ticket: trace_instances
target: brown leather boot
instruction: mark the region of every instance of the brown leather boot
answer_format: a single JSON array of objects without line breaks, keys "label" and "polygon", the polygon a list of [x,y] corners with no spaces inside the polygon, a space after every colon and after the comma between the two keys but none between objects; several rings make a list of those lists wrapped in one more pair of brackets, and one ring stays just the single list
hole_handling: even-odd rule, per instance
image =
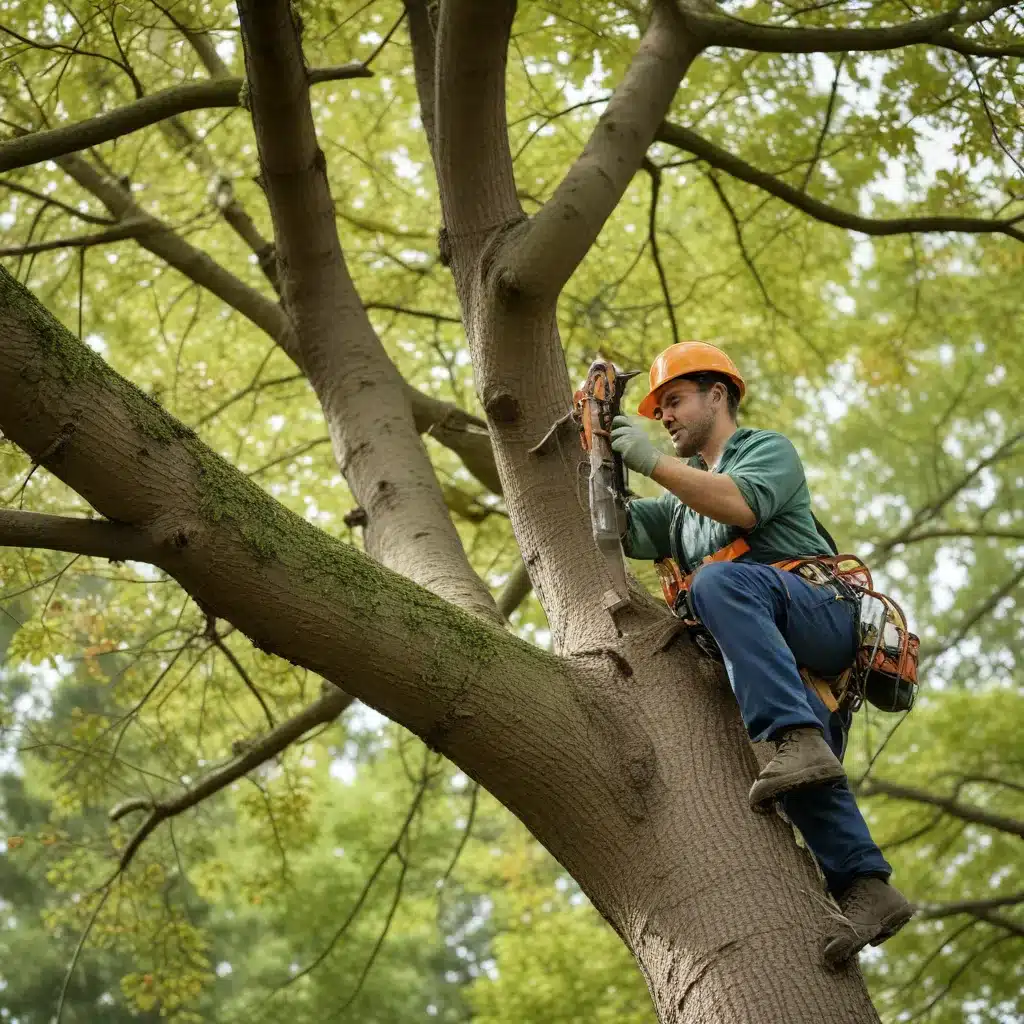
[{"label": "brown leather boot", "polygon": [[828,966],[838,967],[854,956],[867,944],[880,945],[904,926],[916,912],[916,908],[895,888],[879,877],[863,877],[855,880],[838,901],[844,915],[829,926],[823,958]]},{"label": "brown leather boot", "polygon": [[749,804],[754,810],[769,811],[773,800],[780,794],[796,789],[845,779],[843,766],[827,744],[821,731],[812,727],[801,727],[789,730],[782,735],[775,756],[760,772],[749,793]]}]

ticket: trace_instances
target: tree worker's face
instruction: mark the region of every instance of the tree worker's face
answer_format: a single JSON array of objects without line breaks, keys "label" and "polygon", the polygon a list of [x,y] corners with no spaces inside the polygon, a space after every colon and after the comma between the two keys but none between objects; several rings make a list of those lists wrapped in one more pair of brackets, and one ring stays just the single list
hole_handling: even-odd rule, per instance
[{"label": "tree worker's face", "polygon": [[658,395],[659,404],[656,415],[671,435],[676,454],[686,459],[698,453],[707,446],[714,428],[718,413],[722,405],[720,392],[725,390],[718,384],[702,393],[695,382],[686,380],[668,382]]}]

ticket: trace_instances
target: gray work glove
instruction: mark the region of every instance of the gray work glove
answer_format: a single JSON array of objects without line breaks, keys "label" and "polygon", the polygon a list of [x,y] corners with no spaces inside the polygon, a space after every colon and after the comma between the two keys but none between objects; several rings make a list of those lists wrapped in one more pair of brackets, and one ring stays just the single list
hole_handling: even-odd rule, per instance
[{"label": "gray work glove", "polygon": [[625,416],[620,415],[613,418],[611,436],[611,448],[621,456],[625,465],[631,470],[649,477],[653,472],[662,454],[651,441],[642,427]]}]

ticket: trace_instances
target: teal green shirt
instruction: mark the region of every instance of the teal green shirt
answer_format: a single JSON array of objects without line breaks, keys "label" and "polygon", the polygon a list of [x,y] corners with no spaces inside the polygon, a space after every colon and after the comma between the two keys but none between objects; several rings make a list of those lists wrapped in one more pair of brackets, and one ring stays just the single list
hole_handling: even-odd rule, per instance
[{"label": "teal green shirt", "polygon": [[[799,556],[832,553],[816,528],[811,512],[809,491],[801,461],[792,443],[779,432],[739,427],[727,441],[716,471],[731,476],[757,519],[750,531],[719,522],[692,510],[669,491],[656,498],[633,499],[628,505],[628,531],[623,543],[627,555],[639,559],[673,558],[685,572],[692,571],[705,557],[744,535],[752,549],[739,560],[769,563]],[[689,466],[707,471],[705,462],[699,454],[688,461]]]}]

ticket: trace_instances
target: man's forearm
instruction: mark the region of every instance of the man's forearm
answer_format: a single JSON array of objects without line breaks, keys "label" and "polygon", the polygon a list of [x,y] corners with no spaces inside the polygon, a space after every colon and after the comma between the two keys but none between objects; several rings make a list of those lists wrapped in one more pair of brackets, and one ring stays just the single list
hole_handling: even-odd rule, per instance
[{"label": "man's forearm", "polygon": [[674,494],[686,505],[701,514],[723,523],[749,529],[756,525],[756,518],[733,479],[725,474],[714,474],[693,468],[678,458],[662,455],[650,477]]}]

